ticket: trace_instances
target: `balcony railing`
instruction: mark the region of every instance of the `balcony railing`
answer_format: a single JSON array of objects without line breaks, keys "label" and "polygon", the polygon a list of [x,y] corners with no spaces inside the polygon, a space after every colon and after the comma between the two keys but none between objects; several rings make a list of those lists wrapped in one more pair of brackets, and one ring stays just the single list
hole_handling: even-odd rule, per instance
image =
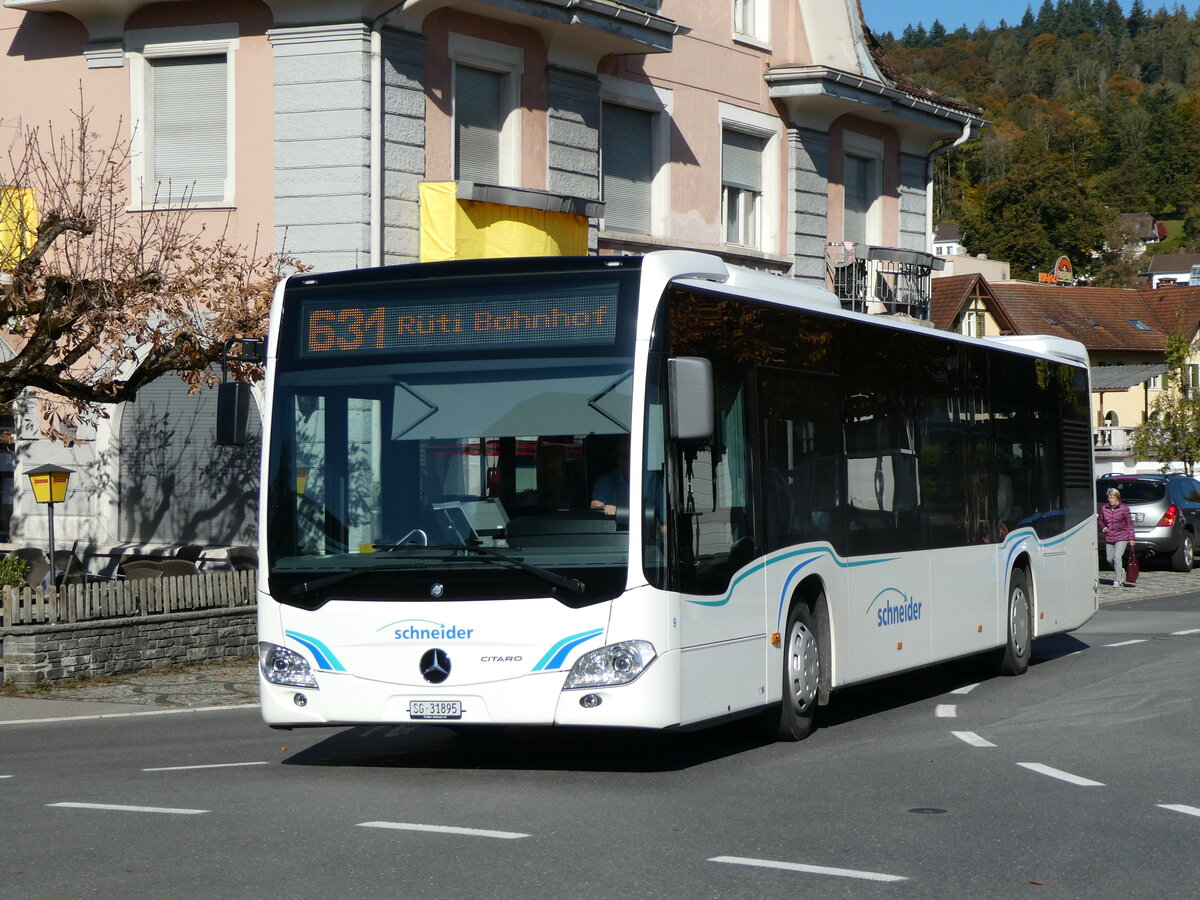
[{"label": "balcony railing", "polygon": [[1093,429],[1093,440],[1094,450],[1097,455],[1110,456],[1127,456],[1133,453],[1132,436],[1134,431],[1134,427],[1104,426]]},{"label": "balcony railing", "polygon": [[828,244],[826,258],[827,278],[831,289],[842,301],[844,308],[871,314],[902,315],[921,320],[930,319],[931,271],[944,268],[944,261],[928,253],[897,248],[878,247],[850,242]]}]

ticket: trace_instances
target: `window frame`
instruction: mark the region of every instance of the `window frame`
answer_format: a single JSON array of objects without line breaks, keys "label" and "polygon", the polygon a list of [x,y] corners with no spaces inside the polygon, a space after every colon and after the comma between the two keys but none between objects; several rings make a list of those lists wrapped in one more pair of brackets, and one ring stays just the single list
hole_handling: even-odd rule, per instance
[{"label": "window frame", "polygon": [[738,42],[751,44],[764,49],[770,49],[770,0],[731,0],[731,28],[733,39]]},{"label": "window frame", "polygon": [[[780,220],[779,211],[781,186],[780,181],[780,120],[774,117],[720,102],[718,110],[719,124],[718,132],[719,245],[741,248],[770,254],[778,251]],[[723,173],[724,155],[724,138],[727,130],[762,139],[761,162],[761,188],[755,204],[755,239],[753,243],[740,243],[727,241],[728,199]],[[743,199],[740,195],[738,201],[740,207]]]},{"label": "window frame", "polygon": [[842,239],[846,241],[852,240],[846,233],[848,189],[847,182],[848,160],[852,158],[870,163],[870,179],[869,194],[872,198],[866,208],[864,218],[864,244],[869,246],[880,245],[883,239],[883,181],[886,152],[883,140],[846,130],[842,138]]},{"label": "window frame", "polygon": [[448,56],[451,63],[450,84],[451,103],[450,116],[451,163],[454,180],[472,180],[462,178],[458,170],[457,70],[460,66],[491,72],[501,76],[500,118],[501,122],[498,138],[499,159],[497,167],[499,184],[507,186],[519,186],[521,173],[520,132],[520,105],[521,82],[524,69],[524,52],[522,48],[451,32],[448,41]]},{"label": "window frame", "polygon": [[[601,75],[601,90],[600,179],[603,192],[604,166],[603,150],[604,138],[604,124],[603,107],[610,104],[646,112],[652,114],[651,127],[650,229],[648,236],[662,237],[669,234],[669,191],[670,177],[669,156],[671,117],[673,110],[673,93],[669,90],[625,81]],[[602,218],[601,231],[608,230]]]},{"label": "window frame", "polygon": [[[235,53],[239,46],[238,26],[232,22],[209,25],[129,30],[126,34],[126,55],[130,65],[130,107],[132,116],[130,209],[135,210],[162,208],[232,208],[235,204],[236,160]],[[154,61],[195,57],[220,57],[224,59],[226,87],[226,124],[224,188],[220,199],[191,199],[185,204],[182,199],[168,196],[166,200],[157,200],[156,179],[153,167],[153,105],[152,72]]]}]

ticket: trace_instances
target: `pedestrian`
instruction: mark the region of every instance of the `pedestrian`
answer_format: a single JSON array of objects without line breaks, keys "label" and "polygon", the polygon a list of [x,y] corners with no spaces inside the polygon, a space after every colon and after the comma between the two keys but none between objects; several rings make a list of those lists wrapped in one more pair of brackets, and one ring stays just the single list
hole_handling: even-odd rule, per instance
[{"label": "pedestrian", "polygon": [[1127,587],[1133,586],[1125,582],[1124,556],[1127,546],[1133,552],[1135,533],[1129,506],[1121,502],[1120,492],[1112,487],[1106,492],[1107,504],[1100,509],[1098,516],[1103,531],[1107,560],[1112,565],[1115,575],[1115,585]]}]

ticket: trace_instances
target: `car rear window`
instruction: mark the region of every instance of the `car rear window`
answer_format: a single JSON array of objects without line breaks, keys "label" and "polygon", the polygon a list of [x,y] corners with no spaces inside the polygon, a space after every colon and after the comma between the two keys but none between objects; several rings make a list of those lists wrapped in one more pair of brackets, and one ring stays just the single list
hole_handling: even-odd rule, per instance
[{"label": "car rear window", "polygon": [[1166,496],[1166,486],[1164,482],[1156,481],[1132,481],[1111,481],[1098,483],[1097,498],[1099,502],[1106,502],[1107,490],[1114,487],[1120,492],[1122,500],[1127,503],[1148,503],[1160,501]]}]

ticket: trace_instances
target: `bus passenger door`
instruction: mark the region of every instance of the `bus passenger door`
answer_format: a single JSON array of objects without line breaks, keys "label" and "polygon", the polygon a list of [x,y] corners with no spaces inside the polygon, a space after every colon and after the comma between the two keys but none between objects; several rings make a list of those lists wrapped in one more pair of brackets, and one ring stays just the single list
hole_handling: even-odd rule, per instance
[{"label": "bus passenger door", "polygon": [[765,687],[762,566],[755,564],[762,550],[755,528],[750,482],[751,460],[746,428],[747,388],[737,368],[714,366],[716,410],[714,437],[705,444],[678,444],[673,451],[671,540],[676,582],[681,592],[681,627],[684,722],[698,721],[762,704]]}]

